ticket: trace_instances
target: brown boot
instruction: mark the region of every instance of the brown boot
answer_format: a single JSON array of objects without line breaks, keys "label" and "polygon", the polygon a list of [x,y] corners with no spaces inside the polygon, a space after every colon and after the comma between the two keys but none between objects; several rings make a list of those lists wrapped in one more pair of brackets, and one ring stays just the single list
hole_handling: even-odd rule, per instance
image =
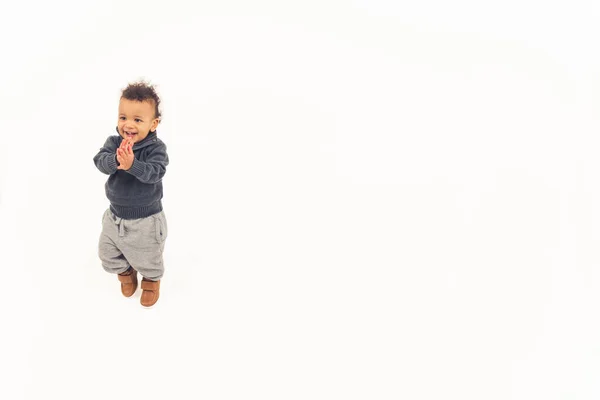
[{"label": "brown boot", "polygon": [[129,269],[123,273],[119,274],[118,278],[121,283],[121,289],[122,293],[125,297],[129,297],[133,295],[137,288],[138,284],[137,271],[130,266]]},{"label": "brown boot", "polygon": [[158,301],[159,297],[160,280],[155,281],[148,280],[144,277],[141,283],[141,287],[143,290],[140,302],[143,306],[148,307],[152,306]]}]

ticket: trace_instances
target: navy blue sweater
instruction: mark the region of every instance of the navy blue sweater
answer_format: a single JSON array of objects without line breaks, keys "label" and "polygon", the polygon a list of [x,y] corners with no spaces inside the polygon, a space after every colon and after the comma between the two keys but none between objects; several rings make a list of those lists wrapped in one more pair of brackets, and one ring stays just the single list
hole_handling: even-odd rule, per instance
[{"label": "navy blue sweater", "polygon": [[132,219],[143,218],[162,211],[162,201],[163,193],[162,180],[169,162],[166,146],[158,137],[156,131],[148,134],[148,136],[133,146],[134,161],[130,169],[126,171],[117,169],[118,163],[116,156],[116,151],[123,139],[120,135],[109,136],[104,145],[94,157],[94,163],[102,173],[110,175],[105,185],[105,192],[110,204],[111,211],[116,215],[124,219]]}]

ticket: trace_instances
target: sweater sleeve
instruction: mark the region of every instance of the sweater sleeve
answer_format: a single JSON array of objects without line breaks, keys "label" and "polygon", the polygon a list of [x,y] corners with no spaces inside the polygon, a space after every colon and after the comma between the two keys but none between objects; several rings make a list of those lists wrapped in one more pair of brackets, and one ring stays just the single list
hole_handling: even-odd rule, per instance
[{"label": "sweater sleeve", "polygon": [[116,173],[118,164],[116,156],[116,151],[118,147],[118,139],[114,136],[109,136],[104,145],[94,157],[94,162],[97,168],[103,173],[108,175]]},{"label": "sweater sleeve", "polygon": [[164,143],[160,143],[148,154],[145,161],[135,159],[130,169],[125,171],[138,178],[137,179],[144,183],[153,184],[158,182],[162,179],[166,172],[166,168],[169,162],[166,146]]}]

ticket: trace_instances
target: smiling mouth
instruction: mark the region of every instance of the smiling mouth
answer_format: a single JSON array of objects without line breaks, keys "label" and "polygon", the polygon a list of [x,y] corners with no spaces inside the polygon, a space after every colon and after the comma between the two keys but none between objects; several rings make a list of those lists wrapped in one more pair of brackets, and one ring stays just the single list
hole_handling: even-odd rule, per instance
[{"label": "smiling mouth", "polygon": [[125,136],[129,137],[130,138],[134,137],[136,134],[137,133],[125,132],[124,131]]}]

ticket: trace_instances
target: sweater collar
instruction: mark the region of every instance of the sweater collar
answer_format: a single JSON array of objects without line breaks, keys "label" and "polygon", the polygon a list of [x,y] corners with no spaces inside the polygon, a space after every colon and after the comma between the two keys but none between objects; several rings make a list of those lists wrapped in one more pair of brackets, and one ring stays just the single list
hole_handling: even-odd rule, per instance
[{"label": "sweater collar", "polygon": [[142,141],[135,143],[133,147],[138,149],[146,146],[152,143],[157,141],[157,133],[158,132],[154,131],[153,132],[149,132],[147,136]]}]

